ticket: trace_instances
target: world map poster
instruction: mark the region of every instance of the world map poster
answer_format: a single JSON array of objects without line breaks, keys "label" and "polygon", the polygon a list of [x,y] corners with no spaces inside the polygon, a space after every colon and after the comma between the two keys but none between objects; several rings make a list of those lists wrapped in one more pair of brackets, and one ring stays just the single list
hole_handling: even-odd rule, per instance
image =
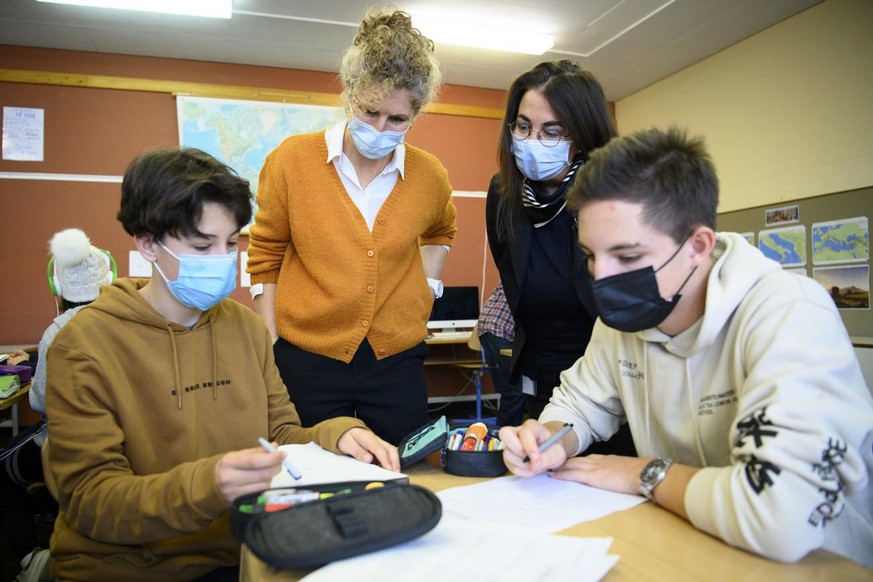
[{"label": "world map poster", "polygon": [[[177,99],[177,114],[180,145],[202,149],[235,170],[240,176],[249,181],[253,195],[257,195],[259,173],[268,154],[286,138],[293,135],[323,130],[336,124],[346,118],[343,108],[297,104],[180,96]],[[253,199],[253,209],[257,210],[256,203]]]},{"label": "world map poster", "polygon": [[869,258],[869,233],[867,216],[850,218],[825,222],[815,223],[811,226],[813,263],[819,265],[839,263],[866,262]]},{"label": "world map poster", "polygon": [[784,267],[803,266],[807,264],[806,229],[804,225],[799,225],[758,231],[758,247],[765,256],[778,262]]}]

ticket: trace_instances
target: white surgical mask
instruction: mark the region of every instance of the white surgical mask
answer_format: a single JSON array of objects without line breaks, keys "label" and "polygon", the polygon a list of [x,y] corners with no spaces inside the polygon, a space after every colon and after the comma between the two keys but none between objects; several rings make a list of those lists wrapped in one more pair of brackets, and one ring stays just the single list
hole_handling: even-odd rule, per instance
[{"label": "white surgical mask", "polygon": [[407,130],[401,132],[391,131],[378,131],[373,126],[361,121],[353,115],[348,125],[351,136],[356,147],[363,156],[370,159],[381,159],[392,153],[396,147],[402,143]]},{"label": "white surgical mask", "polygon": [[182,305],[202,311],[206,311],[226,298],[236,288],[237,251],[224,255],[205,255],[183,254],[177,256],[159,241],[156,241],[162,248],[179,262],[178,274],[175,281],[169,281],[158,265],[153,264],[166,283],[171,293]]},{"label": "white surgical mask", "polygon": [[535,181],[543,181],[548,180],[556,176],[569,166],[569,150],[572,140],[562,140],[556,145],[551,147],[543,145],[536,139],[529,138],[522,140],[512,140],[511,149],[519,169],[528,179]]}]

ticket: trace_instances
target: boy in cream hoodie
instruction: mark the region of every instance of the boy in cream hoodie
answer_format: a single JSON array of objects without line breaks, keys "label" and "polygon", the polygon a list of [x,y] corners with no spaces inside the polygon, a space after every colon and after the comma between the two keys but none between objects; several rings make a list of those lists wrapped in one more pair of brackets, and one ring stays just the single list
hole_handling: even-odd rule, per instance
[{"label": "boy in cream hoodie", "polygon": [[[553,477],[646,497],[726,542],[779,561],[796,561],[819,546],[873,567],[873,498],[868,485],[873,466],[873,403],[845,329],[831,298],[815,280],[787,273],[736,234],[714,232],[719,189],[714,166],[700,139],[688,139],[681,130],[649,130],[616,139],[591,155],[568,196],[579,219],[579,243],[585,254],[599,316],[586,354],[561,376],[561,383],[539,419],[501,430],[506,464],[515,474],[527,476],[551,469]],[[608,440],[627,421],[640,458],[595,455],[575,457],[592,442]],[[573,430],[557,445],[540,454],[537,446],[566,423],[573,423]]]}]

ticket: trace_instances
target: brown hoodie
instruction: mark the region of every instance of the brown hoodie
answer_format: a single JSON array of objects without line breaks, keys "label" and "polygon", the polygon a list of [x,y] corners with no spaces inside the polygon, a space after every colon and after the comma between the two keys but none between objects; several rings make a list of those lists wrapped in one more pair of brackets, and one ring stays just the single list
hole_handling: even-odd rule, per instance
[{"label": "brown hoodie", "polygon": [[191,580],[218,566],[236,564],[240,548],[229,536],[226,505],[214,482],[215,463],[227,452],[257,446],[259,435],[283,444],[315,442],[334,452],[341,434],[362,422],[351,418],[337,418],[303,429],[275,366],[270,335],[256,313],[229,299],[204,312],[193,329],[164,320],[137,292],[147,281],[121,278],[63,328],[48,351],[46,410],[49,421],[49,469],[57,487],[60,509],[51,543],[55,578],[83,580]]}]

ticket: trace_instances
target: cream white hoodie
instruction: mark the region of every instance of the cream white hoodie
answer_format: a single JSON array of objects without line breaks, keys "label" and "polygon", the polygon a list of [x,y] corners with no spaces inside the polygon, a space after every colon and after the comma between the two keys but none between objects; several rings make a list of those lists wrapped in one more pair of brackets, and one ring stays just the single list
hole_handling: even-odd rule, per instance
[{"label": "cream white hoodie", "polygon": [[654,328],[636,333],[622,333],[597,321],[586,354],[561,375],[561,383],[539,420],[573,422],[582,452],[593,440],[607,440],[626,418],[640,457],[669,457],[681,463],[702,468],[689,483],[684,500],[691,524],[729,543],[779,561],[796,561],[819,546],[873,567],[873,492],[867,487],[873,470],[873,402],[838,311],[821,285],[809,278],[785,272],[735,233],[720,233],[714,251],[715,263],[708,278],[705,313],[699,321],[673,339]]}]

